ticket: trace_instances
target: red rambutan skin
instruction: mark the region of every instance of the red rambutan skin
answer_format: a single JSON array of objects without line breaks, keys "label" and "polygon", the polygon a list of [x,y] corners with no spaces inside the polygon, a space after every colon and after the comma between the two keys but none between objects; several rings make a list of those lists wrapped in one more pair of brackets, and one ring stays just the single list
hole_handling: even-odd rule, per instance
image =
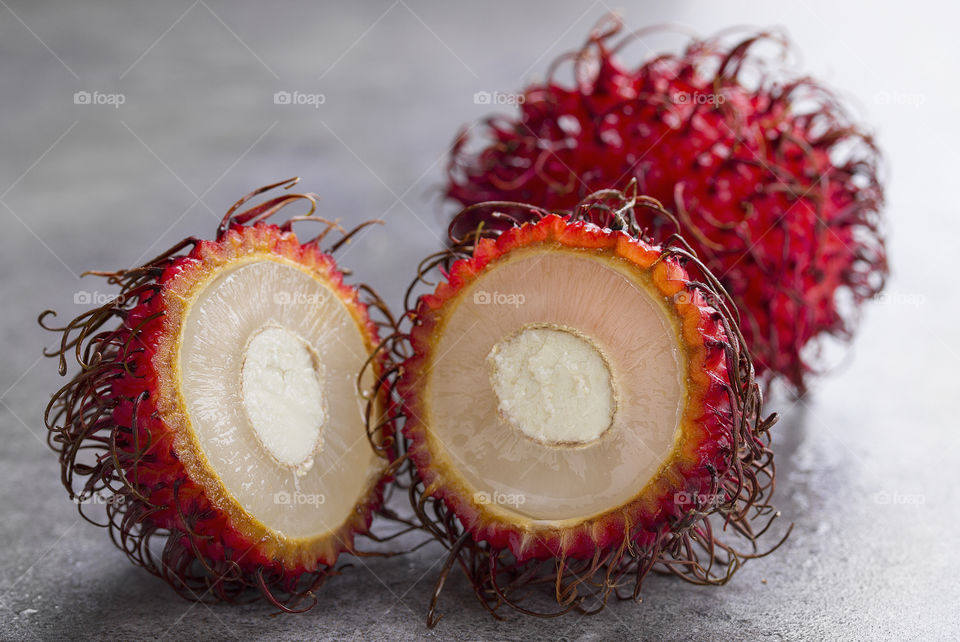
[{"label": "red rambutan skin", "polygon": [[[573,59],[576,82],[571,88],[553,80],[527,87],[517,117],[495,117],[485,120],[480,151],[471,151],[469,129],[459,136],[450,161],[446,196],[464,205],[500,200],[532,203],[550,210],[567,210],[596,189],[622,188],[636,178],[640,192],[657,199],[676,214],[688,242],[731,294],[741,314],[742,328],[759,376],[768,382],[775,374],[801,394],[818,365],[819,341],[828,335],[847,342],[856,328],[858,306],[881,291],[888,270],[879,214],[884,196],[878,176],[879,153],[870,138],[861,132],[832,94],[809,77],[782,82],[754,64],[753,50],[762,42],[786,43],[768,34],[754,35],[731,47],[718,39],[692,41],[681,55],[662,55],[631,69],[614,58],[620,46],[611,42],[621,25],[603,31],[598,29]],[[640,222],[656,237],[669,222],[653,216]]]},{"label": "red rambutan skin", "polygon": [[[67,372],[66,355],[75,351],[81,371],[52,398],[45,415],[50,446],[59,453],[64,484],[76,500],[109,493],[106,525],[113,540],[133,562],[168,581],[182,596],[195,600],[217,599],[235,601],[251,586],[281,610],[306,610],[316,599],[313,593],[331,573],[340,552],[356,552],[353,535],[367,533],[391,475],[388,464],[397,460],[391,422],[383,421],[370,445],[384,458],[383,473],[371,482],[364,497],[359,497],[351,515],[332,532],[309,538],[289,538],[264,526],[225,490],[197,444],[180,390],[179,371],[180,330],[198,292],[226,269],[250,261],[271,260],[295,267],[327,286],[351,314],[371,355],[379,342],[377,324],[370,318],[370,304],[383,312],[386,308],[369,288],[346,285],[333,257],[318,245],[333,229],[344,235],[329,251],[334,252],[359,228],[347,233],[336,224],[314,216],[326,228],[316,237],[302,244],[291,230],[292,223],[309,218],[313,211],[278,226],[263,221],[290,203],[306,200],[315,205],[314,194],[285,194],[237,215],[233,212],[255,195],[280,186],[291,187],[298,178],[262,188],[242,199],[226,214],[214,241],[188,239],[139,268],[99,274],[122,288],[117,299],[81,315],[62,328],[47,327],[41,314],[41,325],[61,334],[60,349],[46,354],[59,358],[61,375]],[[390,401],[379,389],[369,396],[370,413],[379,413]],[[374,355],[366,365],[377,378],[386,366],[382,356]],[[162,550],[152,545],[162,539]]]},{"label": "red rambutan skin", "polygon": [[[163,352],[171,345],[171,303],[179,294],[170,295],[178,281],[192,281],[234,258],[255,252],[284,257],[300,265],[309,265],[336,292],[366,332],[369,349],[379,343],[377,329],[368,316],[367,306],[358,299],[357,291],[345,284],[333,258],[312,245],[301,245],[292,232],[282,232],[278,226],[260,223],[250,227],[234,226],[216,241],[200,241],[188,255],[176,258],[157,280],[158,290],[147,292],[130,312],[123,327],[129,332],[129,367],[111,383],[113,396],[120,401],[113,411],[113,419],[118,425],[135,427],[138,434],[126,433],[116,446],[130,456],[124,468],[128,480],[134,481],[153,506],[148,519],[162,529],[197,535],[191,546],[202,556],[218,562],[232,560],[248,573],[268,568],[286,575],[297,575],[333,565],[340,552],[352,550],[354,532],[367,532],[382,493],[382,485],[339,534],[336,547],[291,559],[264,531],[253,537],[248,523],[246,533],[236,522],[238,515],[212,504],[195,471],[189,471],[178,449],[185,447],[171,423],[186,410],[169,402],[175,386],[169,360],[174,356]],[[143,456],[136,456],[142,444],[152,444]],[[145,391],[147,395],[138,403],[134,403]],[[136,404],[137,422],[133,417]]]},{"label": "red rambutan skin", "polygon": [[[623,232],[607,230],[590,223],[549,215],[538,221],[507,230],[496,239],[479,239],[472,257],[455,261],[434,293],[420,297],[410,338],[413,355],[404,362],[397,389],[403,400],[404,434],[411,441],[407,452],[417,468],[424,485],[423,495],[441,498],[476,540],[488,542],[495,549],[508,549],[520,563],[528,559],[569,558],[587,559],[605,551],[615,551],[627,544],[648,548],[671,532],[682,528],[692,509],[709,511],[709,507],[691,504],[686,498],[720,497],[727,489],[722,487],[744,437],[740,435],[742,414],[731,406],[725,347],[728,339],[718,313],[697,290],[689,289],[690,277],[676,258],[662,256],[661,250]],[[625,261],[649,275],[651,286],[658,291],[674,315],[685,355],[687,400],[680,426],[681,436],[657,475],[629,503],[584,520],[568,520],[551,526],[502,518],[491,504],[476,502],[476,490],[468,487],[438,452],[443,448],[435,443],[425,417],[431,416],[423,397],[445,311],[487,267],[517,250],[534,247],[551,247],[595,253]]]}]

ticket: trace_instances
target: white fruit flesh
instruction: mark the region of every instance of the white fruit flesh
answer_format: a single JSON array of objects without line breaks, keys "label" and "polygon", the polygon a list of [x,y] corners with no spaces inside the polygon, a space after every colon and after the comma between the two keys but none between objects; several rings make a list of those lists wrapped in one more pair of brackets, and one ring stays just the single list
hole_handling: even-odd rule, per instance
[{"label": "white fruit flesh", "polygon": [[357,501],[364,497],[382,462],[367,442],[363,414],[365,402],[356,392],[356,377],[368,356],[362,332],[346,307],[328,286],[297,267],[266,258],[226,269],[200,292],[182,323],[179,359],[181,389],[190,425],[204,458],[224,489],[251,516],[270,529],[291,538],[312,538],[335,530],[351,516]]},{"label": "white fruit flesh", "polygon": [[[426,404],[432,447],[480,499],[532,520],[585,519],[630,501],[644,488],[673,450],[685,398],[684,359],[677,328],[669,317],[663,300],[648,291],[635,267],[624,261],[590,253],[550,248],[519,251],[485,269],[446,309],[428,369]],[[537,365],[535,344],[543,339],[548,352]],[[585,376],[584,389],[571,391],[578,374]],[[511,345],[517,338],[530,345]],[[494,359],[493,374],[487,357]],[[547,332],[530,334],[534,328]]]},{"label": "white fruit flesh", "polygon": [[531,438],[550,445],[576,445],[588,443],[600,437],[611,424],[615,403],[609,370],[600,351],[585,338],[578,336],[573,329],[532,325],[522,328],[519,332],[496,343],[487,358],[491,371],[491,383],[497,398],[500,417]]},{"label": "white fruit flesh", "polygon": [[322,366],[311,347],[296,334],[280,326],[267,325],[255,333],[248,342],[241,367],[241,395],[248,420],[264,448],[280,463],[292,468],[300,475],[307,473],[313,462],[312,453],[321,447],[321,432],[327,417],[322,378],[318,371]]}]

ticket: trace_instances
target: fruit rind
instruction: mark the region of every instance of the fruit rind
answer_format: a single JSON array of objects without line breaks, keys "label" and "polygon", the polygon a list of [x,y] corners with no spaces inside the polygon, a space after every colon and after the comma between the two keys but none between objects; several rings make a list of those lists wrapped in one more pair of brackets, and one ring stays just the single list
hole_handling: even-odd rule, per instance
[{"label": "fruit rind", "polygon": [[201,486],[205,496],[212,506],[228,515],[231,528],[242,538],[256,543],[257,564],[265,564],[272,560],[281,560],[287,570],[314,571],[322,565],[332,565],[340,552],[353,550],[353,532],[364,532],[369,528],[373,506],[379,502],[380,487],[373,483],[370,495],[358,503],[359,510],[329,536],[313,542],[277,534],[254,518],[224,489],[190,426],[180,387],[179,355],[184,315],[198,295],[216,276],[223,267],[265,260],[277,261],[302,271],[338,296],[363,332],[370,353],[377,343],[377,332],[355,290],[345,285],[333,259],[312,246],[301,246],[293,232],[282,233],[276,226],[258,224],[252,227],[231,229],[220,243],[203,243],[188,255],[167,268],[161,280],[161,305],[166,311],[161,324],[144,326],[143,344],[154,348],[149,368],[158,385],[156,410],[161,421],[174,432],[173,451],[186,469],[188,478]]},{"label": "fruit rind", "polygon": [[[406,453],[414,463],[409,481],[414,508],[425,527],[450,550],[427,619],[435,625],[437,601],[446,576],[457,563],[465,571],[482,603],[492,611],[504,604],[528,613],[515,599],[526,586],[541,582],[554,585],[560,610],[590,611],[577,587],[584,581],[598,583],[597,608],[629,577],[637,598],[644,575],[655,565],[695,583],[722,584],[745,558],[732,540],[741,537],[751,556],[759,551],[757,541],[778,514],[771,505],[773,466],[768,433],[777,416],[761,417],[762,396],[730,302],[721,286],[678,236],[657,246],[637,227],[638,210],[652,208],[669,217],[656,201],[636,195],[634,182],[626,194],[608,189],[593,195],[570,212],[556,214],[527,204],[498,202],[467,207],[450,226],[451,248],[423,260],[405,303],[410,327],[385,341],[385,350],[402,361],[388,381],[402,404]],[[687,386],[682,427],[671,454],[652,481],[629,503],[587,519],[535,520],[478,499],[432,440],[425,390],[429,384],[430,355],[444,329],[444,313],[489,266],[543,248],[592,256],[615,264],[631,274],[669,310],[686,368]],[[430,288],[410,302],[418,286]],[[754,526],[756,520],[767,522],[761,529]]]},{"label": "fruit rind", "polygon": [[[60,329],[43,326],[62,334],[59,348],[46,354],[60,358],[61,375],[67,372],[66,354],[74,350],[81,371],[52,398],[45,415],[50,445],[60,456],[64,484],[83,512],[85,499],[108,493],[106,524],[114,541],[135,563],[162,577],[187,598],[235,600],[252,586],[276,606],[288,610],[312,605],[313,592],[330,575],[340,552],[356,553],[354,535],[368,533],[373,514],[380,506],[394,455],[387,423],[371,445],[384,461],[365,483],[366,492],[345,521],[332,532],[309,538],[290,538],[259,523],[219,482],[192,430],[180,388],[179,353],[183,321],[197,295],[223,270],[260,261],[273,261],[296,268],[330,291],[349,312],[370,354],[378,342],[378,324],[372,320],[369,308],[386,309],[369,288],[348,286],[329,251],[320,250],[319,242],[338,225],[315,217],[326,231],[302,244],[291,230],[292,219],[279,227],[264,220],[289,203],[304,199],[314,202],[313,195],[287,194],[242,214],[233,215],[234,209],[256,194],[281,185],[292,186],[296,179],[264,188],[240,201],[226,216],[215,241],[186,240],[141,267],[114,273],[97,273],[122,289],[117,299],[84,314]],[[377,392],[370,397],[371,413],[382,413],[388,400]],[[164,539],[161,558],[150,548],[153,539]],[[378,374],[384,365],[381,359],[372,357],[368,366]],[[82,452],[98,453],[91,464]]]}]

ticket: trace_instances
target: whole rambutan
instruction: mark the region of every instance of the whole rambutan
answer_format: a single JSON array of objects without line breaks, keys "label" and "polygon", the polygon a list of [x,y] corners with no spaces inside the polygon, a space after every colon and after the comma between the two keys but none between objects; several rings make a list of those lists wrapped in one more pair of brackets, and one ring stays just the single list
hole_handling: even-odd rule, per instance
[{"label": "whole rambutan", "polygon": [[[732,296],[743,318],[743,330],[761,380],[780,377],[801,394],[806,388],[810,373],[822,368],[821,347],[826,336],[848,342],[857,325],[859,305],[882,290],[887,268],[879,211],[884,197],[878,175],[879,154],[873,142],[855,124],[833,94],[811,78],[787,78],[773,58],[757,54],[758,47],[772,44],[784,52],[789,48],[784,37],[761,32],[730,45],[725,38],[693,39],[681,55],[662,54],[632,68],[615,57],[633,35],[615,43],[622,24],[616,18],[597,27],[581,50],[557,60],[546,82],[525,88],[517,117],[491,117],[481,129],[480,150],[473,149],[471,131],[466,129],[457,140],[450,163],[446,195],[464,205],[499,199],[531,203],[553,210],[569,209],[593,190],[622,187],[637,179],[640,192],[659,200],[678,217],[684,236]],[[656,237],[667,233],[668,221],[652,212],[641,222]],[[572,60],[575,82],[568,86],[555,79],[557,68]]]},{"label": "whole rambutan", "polygon": [[[600,609],[614,592],[639,597],[643,579],[653,567],[704,584],[723,584],[746,558],[761,554],[757,540],[777,514],[770,504],[774,472],[768,432],[776,417],[762,417],[762,395],[730,304],[717,281],[677,235],[655,245],[636,222],[648,209],[670,218],[655,200],[637,196],[634,183],[629,194],[609,190],[596,193],[563,217],[529,205],[502,202],[478,204],[463,210],[450,227],[451,248],[424,260],[408,293],[404,323],[381,347],[396,365],[383,378],[399,400],[406,454],[414,465],[409,483],[412,503],[420,521],[449,550],[427,619],[435,624],[437,599],[451,568],[460,566],[491,613],[504,603],[529,614],[521,600],[533,585],[555,587],[553,614]],[[429,289],[411,302],[410,296],[424,285]]]},{"label": "whole rambutan", "polygon": [[[250,587],[283,610],[310,608],[314,591],[333,572],[340,552],[357,553],[354,536],[368,533],[395,459],[390,422],[380,420],[378,433],[366,433],[365,411],[379,419],[386,411],[385,396],[372,387],[383,366],[370,356],[380,339],[370,309],[386,310],[370,288],[347,286],[331,254],[354,234],[313,215],[316,195],[287,193],[238,213],[249,199],[272,188],[295,185],[297,178],[257,190],[232,206],[212,240],[187,239],[140,267],[99,275],[120,288],[116,296],[59,328],[44,327],[62,334],[59,347],[47,354],[58,358],[62,376],[68,372],[67,356],[74,354],[80,370],[53,396],[45,416],[50,446],[59,454],[64,484],[86,518],[90,503],[104,504],[111,539],[136,563],[164,579],[186,598],[236,600]],[[296,202],[309,202],[310,212],[277,225],[267,222],[277,211]],[[298,221],[318,221],[323,231],[304,243],[290,229]],[[333,233],[344,234],[325,251],[320,244]]]}]

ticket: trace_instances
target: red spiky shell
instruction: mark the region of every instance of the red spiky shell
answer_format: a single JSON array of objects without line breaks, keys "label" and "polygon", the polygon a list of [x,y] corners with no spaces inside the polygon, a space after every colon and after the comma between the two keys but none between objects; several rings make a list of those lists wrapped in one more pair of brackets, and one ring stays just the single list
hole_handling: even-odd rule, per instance
[{"label": "red spiky shell", "polygon": [[[768,41],[785,46],[779,37],[755,34],[732,46],[720,39],[693,40],[682,55],[661,54],[632,69],[614,58],[622,45],[611,41],[620,28],[619,21],[606,30],[598,28],[581,51],[560,60],[573,59],[577,84],[570,88],[552,79],[526,88],[516,118],[490,118],[481,130],[485,145],[476,152],[467,148],[474,137],[467,130],[458,138],[450,163],[447,196],[464,205],[497,200],[533,203],[551,210],[569,209],[593,190],[624,187],[630,180],[638,180],[640,192],[660,200],[679,217],[685,237],[732,296],[743,317],[743,328],[759,376],[778,375],[801,393],[817,363],[817,346],[825,336],[849,341],[856,327],[855,308],[881,291],[887,267],[878,214],[884,196],[877,174],[878,153],[871,139],[858,129],[834,96],[811,78],[782,81],[766,67],[754,66],[753,50]],[[640,223],[658,235],[670,222],[655,216]]]},{"label": "red spiky shell", "polygon": [[[721,542],[724,526],[710,527],[711,516],[718,516],[751,540],[764,529],[752,528],[750,520],[773,513],[768,501],[772,469],[767,432],[776,417],[761,419],[761,397],[740,332],[716,280],[681,244],[660,246],[637,236],[636,210],[661,207],[652,200],[605,190],[563,217],[523,204],[491,203],[468,208],[451,225],[452,249],[424,261],[417,280],[429,284],[440,282],[407,310],[411,329],[391,342],[396,354],[407,354],[392,383],[401,401],[407,452],[416,468],[412,482],[414,505],[420,517],[451,551],[436,593],[456,558],[473,583],[478,596],[492,610],[504,602],[524,611],[513,600],[519,585],[535,581],[555,585],[561,607],[583,609],[576,586],[587,578],[607,573],[607,583],[599,593],[602,603],[625,576],[634,575],[637,596],[643,576],[656,563],[702,583],[719,583],[716,577],[740,566],[735,549]],[[686,395],[672,449],[654,476],[628,501],[585,519],[530,520],[478,498],[477,489],[464,478],[436,436],[428,400],[435,360],[446,357],[437,350],[448,320],[462,298],[487,271],[532,251],[569,252],[618,266],[665,308],[676,332],[677,350],[682,356]],[[591,222],[603,214],[617,213],[617,222],[603,228]],[[546,575],[530,566],[551,558]],[[427,622],[434,623],[436,596]],[[530,270],[529,279],[536,284],[536,270]]]},{"label": "red spiky shell", "polygon": [[[296,268],[327,287],[342,303],[360,331],[369,354],[379,342],[378,331],[357,288],[346,285],[333,257],[317,246],[324,235],[302,244],[287,224],[279,226],[262,221],[289,202],[313,196],[290,194],[273,200],[247,214],[227,215],[214,241],[187,240],[142,267],[107,275],[122,288],[118,298],[56,330],[64,334],[59,352],[62,374],[66,371],[65,352],[76,344],[81,372],[53,397],[46,416],[51,445],[60,455],[65,485],[80,506],[93,495],[111,494],[106,506],[112,538],[134,562],[166,580],[188,599],[236,599],[247,587],[255,587],[270,601],[286,610],[298,607],[325,580],[341,552],[355,552],[354,535],[368,532],[374,511],[381,505],[386,474],[371,482],[346,521],[328,533],[312,538],[290,538],[259,523],[220,483],[193,431],[180,387],[179,358],[182,325],[198,293],[227,268],[266,259]],[[148,548],[155,537],[166,538],[161,559],[155,559]],[[389,458],[389,440],[380,427],[385,469]],[[95,463],[80,462],[84,449],[96,452]],[[370,402],[381,410],[386,400],[378,394]],[[375,358],[370,364],[378,373],[383,364]],[[113,320],[118,326],[93,333]]]}]

